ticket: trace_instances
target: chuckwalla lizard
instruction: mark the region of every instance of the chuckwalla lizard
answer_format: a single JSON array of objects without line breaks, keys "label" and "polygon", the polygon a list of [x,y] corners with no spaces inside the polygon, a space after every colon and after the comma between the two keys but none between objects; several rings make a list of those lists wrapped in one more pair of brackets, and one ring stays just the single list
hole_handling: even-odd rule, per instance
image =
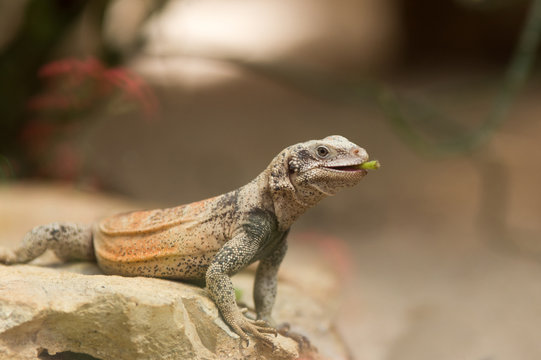
[{"label": "chuckwalla lizard", "polygon": [[[0,263],[11,264],[28,262],[42,254],[47,249],[51,249],[63,260],[75,259],[95,260],[104,273],[128,276],[143,276],[185,280],[204,284],[226,322],[244,341],[250,342],[246,332],[267,343],[271,341],[263,334],[277,331],[270,325],[270,317],[276,294],[278,269],[287,249],[286,237],[293,222],[308,209],[327,196],[333,195],[340,189],[356,185],[367,172],[358,166],[369,159],[365,150],[341,136],[330,136],[320,140],[313,140],[289,146],[278,154],[261,174],[245,186],[225,194],[197,202],[172,208],[126,213],[106,218],[92,225],[68,223],[54,223],[36,227],[27,234],[18,248],[12,250],[0,249]],[[253,293],[257,320],[248,319],[237,306],[230,276],[258,260]]]}]

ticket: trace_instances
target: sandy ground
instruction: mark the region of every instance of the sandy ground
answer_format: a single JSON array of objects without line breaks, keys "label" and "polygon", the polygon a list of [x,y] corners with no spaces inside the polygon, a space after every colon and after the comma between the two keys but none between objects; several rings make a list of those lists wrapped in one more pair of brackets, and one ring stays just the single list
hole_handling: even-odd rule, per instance
[{"label": "sandy ground", "polygon": [[[325,252],[324,242],[306,243],[307,233],[337,240],[329,260],[344,275],[345,293],[328,296],[344,296],[343,306],[337,309],[339,328],[349,345],[353,358],[360,360],[451,360],[461,359],[484,360],[541,360],[541,252],[539,219],[541,214],[540,172],[538,144],[541,134],[539,88],[531,87],[513,109],[510,119],[477,157],[421,158],[394,135],[373,104],[361,103],[357,106],[323,102],[283,87],[257,76],[247,76],[227,68],[229,81],[214,87],[162,87],[159,93],[165,111],[159,121],[152,122],[130,115],[108,115],[96,120],[84,139],[87,156],[87,174],[97,174],[105,187],[119,192],[132,199],[164,205],[171,205],[197,200],[233,189],[253,178],[280,149],[295,142],[337,134],[344,135],[363,146],[384,164],[381,170],[371,174],[358,186],[325,201],[302,218],[291,233],[291,241],[300,246],[320,246]],[[0,194],[1,214],[14,214],[0,221],[0,238],[4,242],[20,237],[21,229],[32,221],[52,219],[67,212],[56,208],[54,195],[44,197],[35,192],[19,198],[17,191],[4,186]],[[481,94],[475,107],[456,111],[457,116],[468,114],[475,117],[488,107],[487,94]],[[78,199],[74,197],[67,213],[76,213]],[[99,215],[82,210],[78,216],[89,219]]]}]

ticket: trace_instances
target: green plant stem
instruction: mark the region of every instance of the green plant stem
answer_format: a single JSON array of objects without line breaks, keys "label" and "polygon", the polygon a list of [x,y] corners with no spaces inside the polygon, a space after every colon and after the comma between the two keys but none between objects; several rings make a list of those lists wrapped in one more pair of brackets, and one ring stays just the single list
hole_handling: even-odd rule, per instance
[{"label": "green plant stem", "polygon": [[501,125],[506,118],[512,105],[530,73],[534,63],[539,46],[541,35],[541,0],[534,0],[531,5],[528,17],[522,30],[517,46],[507,70],[501,88],[494,101],[486,120],[475,130],[469,133],[451,140],[437,143],[430,142],[413,128],[402,113],[400,103],[393,91],[383,85],[377,90],[379,103],[393,126],[405,141],[416,149],[422,152],[440,155],[469,152],[485,143],[488,139]]}]

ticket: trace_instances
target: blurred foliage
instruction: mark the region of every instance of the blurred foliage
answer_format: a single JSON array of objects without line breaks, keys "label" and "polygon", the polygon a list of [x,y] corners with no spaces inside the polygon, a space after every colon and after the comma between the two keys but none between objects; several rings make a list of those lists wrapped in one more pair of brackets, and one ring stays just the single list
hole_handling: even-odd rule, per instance
[{"label": "blurred foliage", "polygon": [[[38,176],[74,180],[80,174],[83,155],[75,144],[79,140],[85,124],[90,114],[100,109],[107,108],[116,111],[126,111],[139,108],[149,117],[157,111],[157,102],[150,88],[136,75],[118,66],[125,60],[123,54],[104,40],[102,35],[103,21],[111,0],[30,0],[20,5],[24,10],[19,27],[11,39],[0,51],[0,90],[3,100],[0,104],[0,113],[2,117],[0,124],[0,178]],[[60,46],[83,18],[90,36],[98,36],[98,48],[89,59],[82,60],[71,58],[57,59]],[[165,4],[166,0],[155,0],[148,8],[147,18]]]},{"label": "blurred foliage", "polygon": [[482,9],[490,9],[506,7],[515,4],[518,0],[455,0],[455,2],[461,5],[469,8]]},{"label": "blurred foliage", "polygon": [[[4,99],[0,103],[0,111],[2,118],[0,125],[0,153],[7,154],[11,157],[22,157],[21,149],[18,145],[18,135],[29,117],[26,105],[29,98],[36,93],[41,85],[36,75],[39,68],[48,61],[53,50],[65,35],[67,31],[79,17],[89,2],[88,0],[70,1],[43,1],[35,0],[28,2],[22,22],[15,36],[0,53],[0,73],[2,77],[0,84],[0,93]],[[19,169],[24,173],[26,169]],[[105,1],[96,1],[97,4]]]},{"label": "blurred foliage", "polygon": [[13,176],[14,174],[13,167],[12,169],[11,163],[5,156],[1,155],[0,156],[0,179],[3,178],[9,178]]},{"label": "blurred foliage", "polygon": [[[86,128],[88,115],[99,109],[107,109],[116,113],[140,110],[146,118],[153,118],[158,110],[158,103],[152,90],[139,76],[121,67],[106,67],[99,59],[91,58],[84,60],[68,58],[54,61],[46,64],[39,70],[38,75],[46,84],[42,91],[29,99],[27,107],[37,115],[27,120],[20,135],[20,142],[24,149],[27,162],[32,161],[33,172],[43,177],[50,177],[66,180],[74,180],[82,175],[84,154],[80,153],[80,134],[87,133]],[[97,185],[96,179],[92,179],[93,185]]]},{"label": "blurred foliage", "polygon": [[[411,118],[405,115],[404,108],[413,107],[423,108],[408,100],[402,100],[388,87],[383,86],[377,89],[378,99],[390,122],[399,135],[414,148],[425,153],[434,154],[447,154],[468,152],[483,144],[500,125],[505,120],[511,106],[532,70],[538,52],[541,32],[541,0],[534,0],[532,4],[515,51],[506,72],[500,89],[484,122],[475,130],[456,135],[443,141],[435,142],[422,136],[418,130],[413,126]],[[424,109],[430,111],[419,117],[427,122],[442,122],[446,124],[457,124],[459,121],[454,121],[448,116],[436,110],[425,106]],[[413,114],[420,114],[420,111],[414,111]]]}]

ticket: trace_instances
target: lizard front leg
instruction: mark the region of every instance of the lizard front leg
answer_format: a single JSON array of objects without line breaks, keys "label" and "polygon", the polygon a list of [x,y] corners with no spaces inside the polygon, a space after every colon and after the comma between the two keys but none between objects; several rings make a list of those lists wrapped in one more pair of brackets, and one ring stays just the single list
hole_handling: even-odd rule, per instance
[{"label": "lizard front leg", "polygon": [[253,260],[259,250],[261,239],[250,237],[245,233],[241,233],[225,244],[216,255],[209,267],[206,274],[206,284],[211,297],[216,304],[225,321],[241,338],[244,342],[249,343],[249,338],[246,332],[272,346],[271,340],[263,335],[263,333],[271,333],[276,334],[276,330],[268,325],[265,321],[259,320],[254,321],[246,318],[238,308],[236,303],[234,289],[230,277],[232,275],[249,265]]},{"label": "lizard front leg", "polygon": [[287,251],[287,243],[286,238],[289,233],[286,232],[274,250],[266,257],[260,260],[256,273],[253,293],[257,319],[264,320],[273,325],[271,318],[271,312],[275,301],[277,290],[277,275],[279,267]]}]

